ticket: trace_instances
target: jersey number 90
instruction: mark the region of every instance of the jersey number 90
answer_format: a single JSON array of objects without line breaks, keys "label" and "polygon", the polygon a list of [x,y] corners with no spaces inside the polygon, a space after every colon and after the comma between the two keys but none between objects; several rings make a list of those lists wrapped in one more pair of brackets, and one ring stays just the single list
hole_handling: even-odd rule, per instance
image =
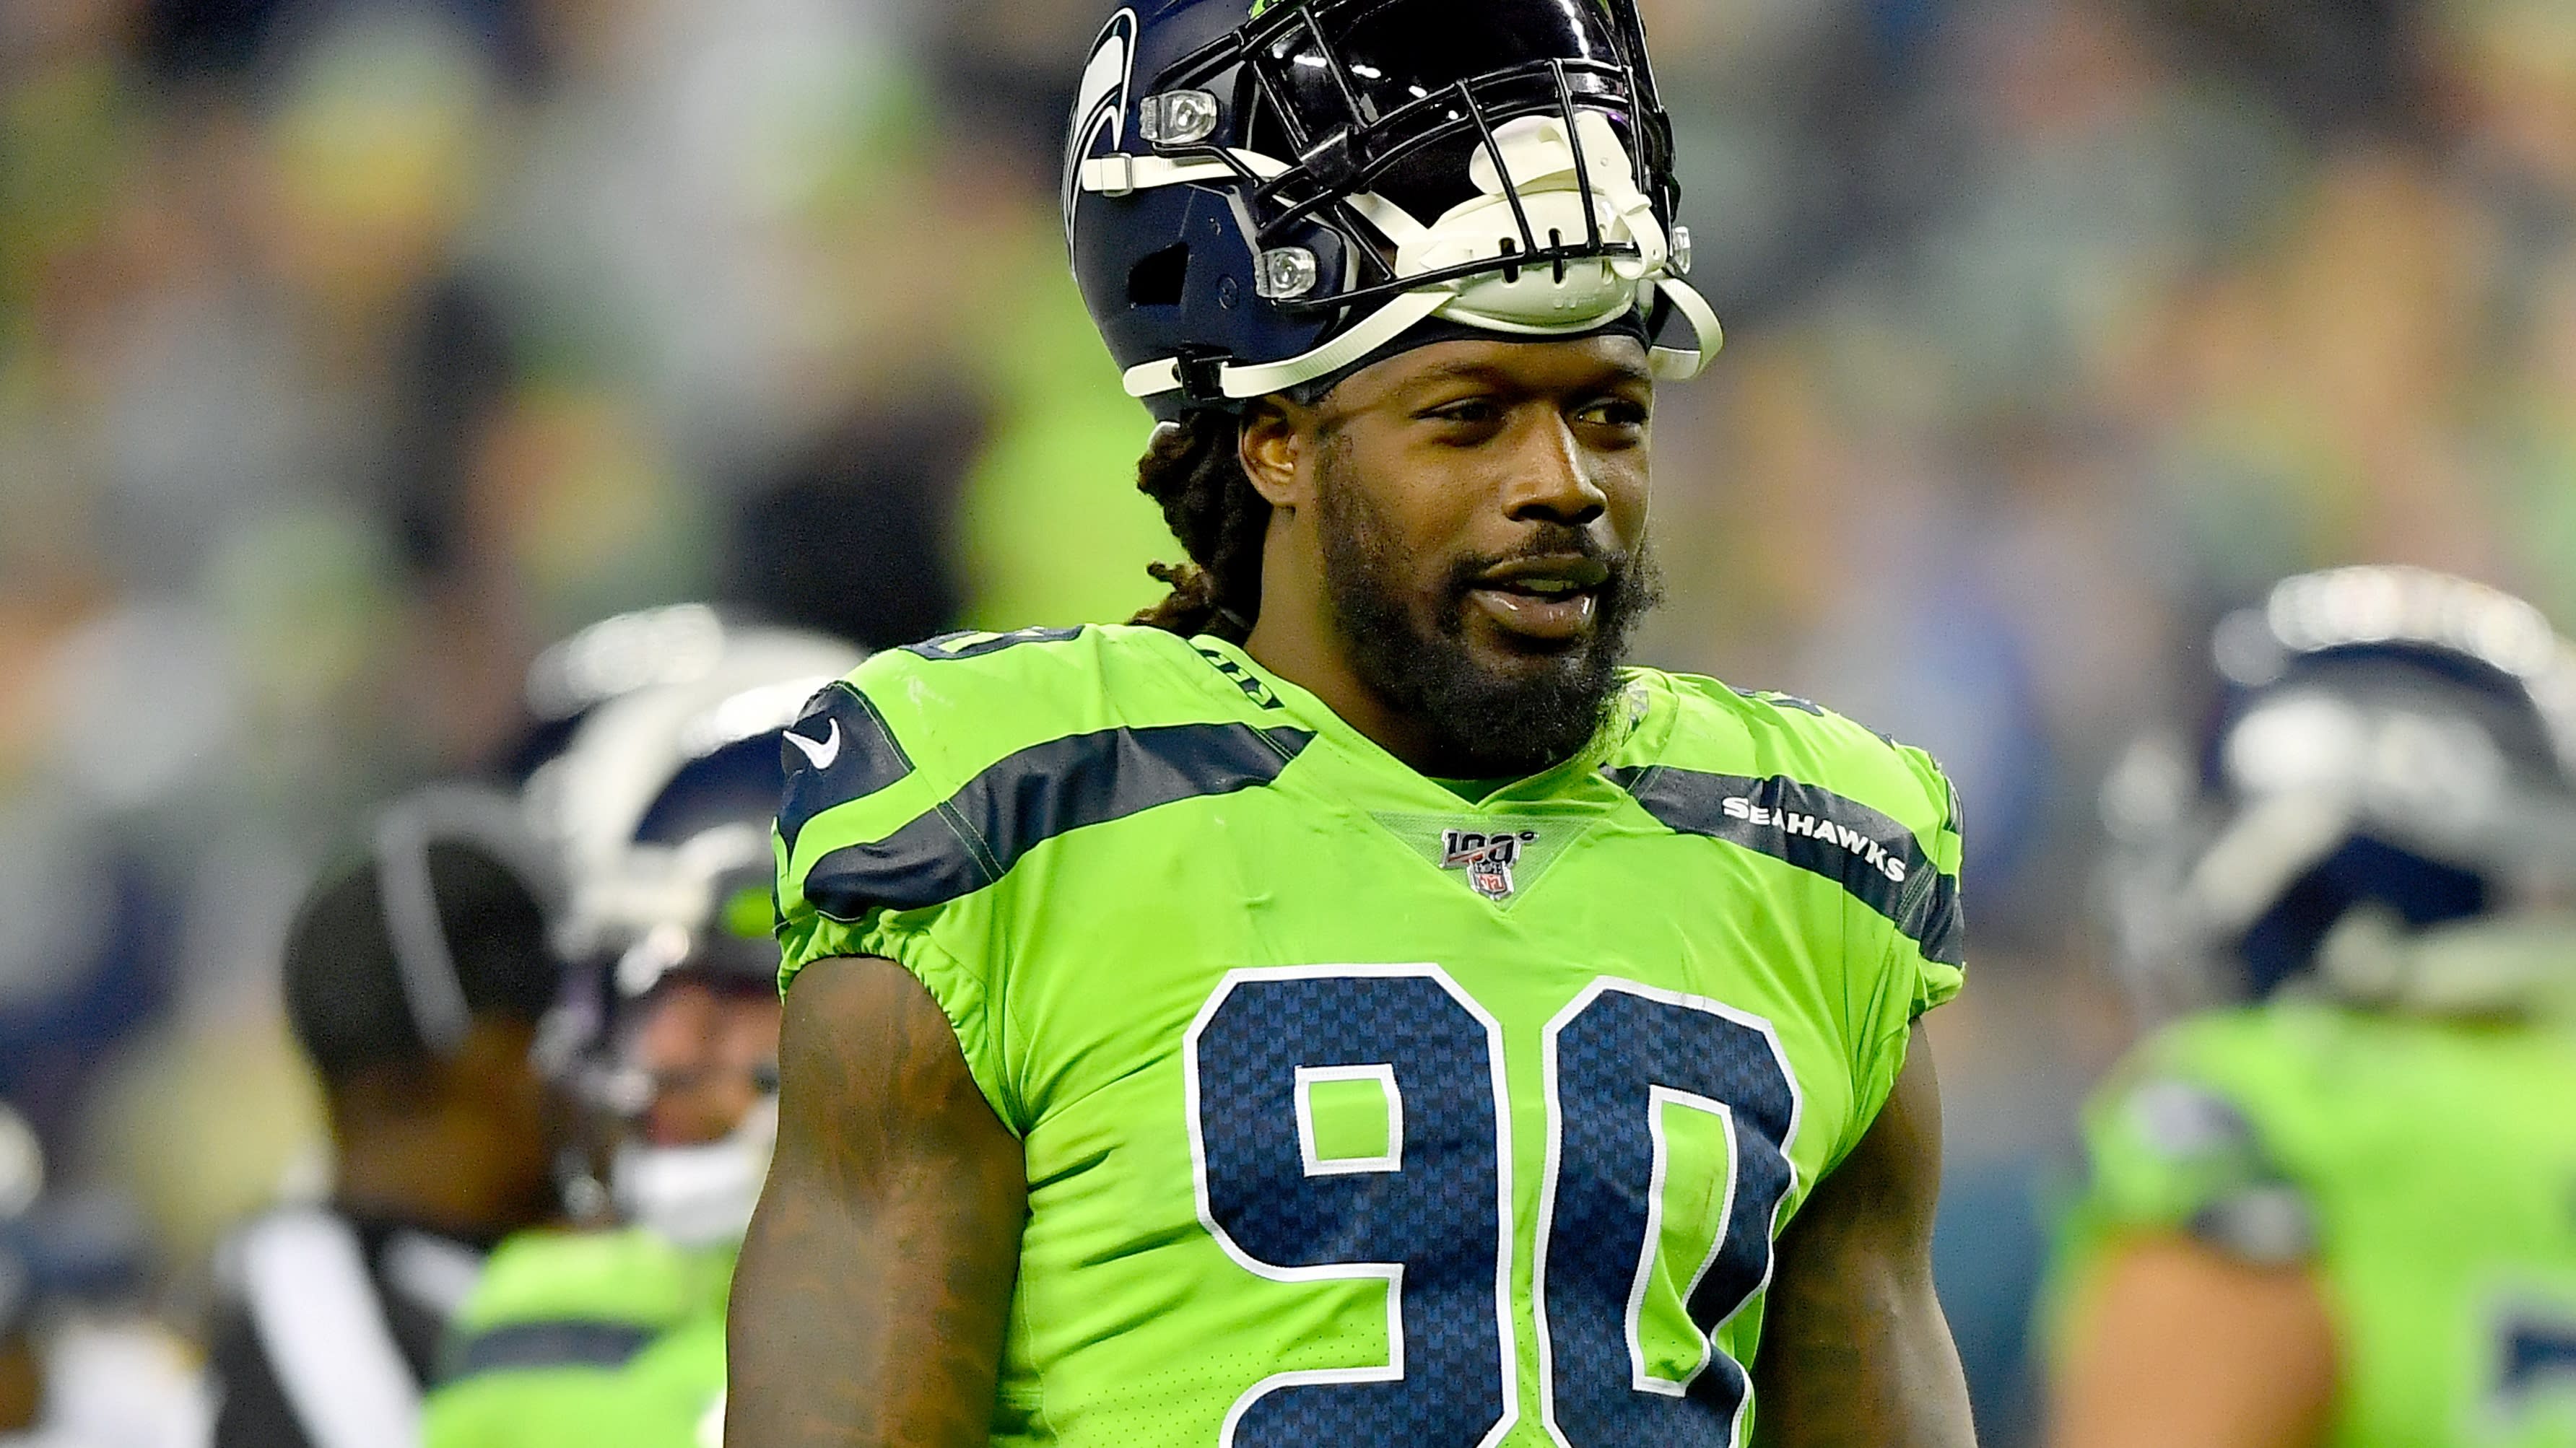
[{"label": "jersey number 90", "polygon": [[[1274,1281],[1374,1278],[1386,1282],[1388,1362],[1361,1367],[1281,1372],[1256,1384],[1233,1403],[1220,1440],[1224,1448],[1315,1448],[1360,1443],[1459,1448],[1498,1442],[1518,1415],[1509,1104],[1499,1024],[1435,965],[1242,970],[1227,977],[1200,1014],[1185,1045],[1188,1106],[1200,1220],[1238,1265]],[[1712,1336],[1768,1282],[1775,1216],[1795,1177],[1787,1155],[1800,1112],[1794,1080],[1769,1023],[1707,1000],[1605,977],[1583,992],[1548,1024],[1543,1045],[1549,1143],[1530,1264],[1542,1417],[1550,1437],[1569,1448],[1644,1442],[1711,1448],[1739,1442],[1749,1392],[1745,1369],[1716,1347]],[[1674,1112],[1699,1112],[1722,1136],[1728,1158],[1713,1240],[1699,1262],[1661,1261]],[[1382,1155],[1360,1160],[1318,1159],[1308,1097],[1317,1080],[1378,1080],[1391,1113]],[[1656,1373],[1640,1334],[1644,1304],[1657,1271],[1673,1274],[1695,1333],[1694,1362],[1677,1377]]]}]

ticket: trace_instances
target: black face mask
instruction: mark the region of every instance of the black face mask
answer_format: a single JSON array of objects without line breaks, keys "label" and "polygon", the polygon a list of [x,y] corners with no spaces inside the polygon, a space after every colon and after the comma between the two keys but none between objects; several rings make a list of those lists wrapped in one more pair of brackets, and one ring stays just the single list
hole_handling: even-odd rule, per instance
[{"label": "black face mask", "polygon": [[[1599,730],[1618,691],[1618,673],[1633,626],[1661,600],[1660,578],[1646,550],[1625,556],[1605,552],[1581,529],[1546,524],[1513,554],[1460,559],[1449,572],[1433,620],[1418,619],[1393,533],[1335,449],[1319,461],[1318,505],[1329,605],[1359,680],[1391,708],[1429,725],[1440,772],[1461,779],[1514,779],[1543,771],[1577,754]],[[1486,572],[1514,557],[1579,553],[1605,564],[1610,574],[1597,596],[1595,626],[1581,641],[1555,654],[1531,654],[1525,667],[1504,674],[1481,665],[1465,642],[1467,596]]]}]

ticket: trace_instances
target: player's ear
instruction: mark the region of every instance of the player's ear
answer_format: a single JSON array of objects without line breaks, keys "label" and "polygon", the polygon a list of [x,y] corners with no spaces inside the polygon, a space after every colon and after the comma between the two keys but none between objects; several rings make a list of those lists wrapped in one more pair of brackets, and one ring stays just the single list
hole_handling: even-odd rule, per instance
[{"label": "player's ear", "polygon": [[1250,484],[1275,509],[1292,510],[1304,501],[1300,462],[1309,432],[1297,413],[1304,411],[1285,398],[1269,397],[1252,402],[1241,420],[1238,443],[1239,461]]}]

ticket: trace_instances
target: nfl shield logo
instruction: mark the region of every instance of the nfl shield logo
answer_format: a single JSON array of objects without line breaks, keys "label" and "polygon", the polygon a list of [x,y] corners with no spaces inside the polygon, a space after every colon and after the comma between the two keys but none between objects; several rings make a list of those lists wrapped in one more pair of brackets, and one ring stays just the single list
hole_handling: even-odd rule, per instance
[{"label": "nfl shield logo", "polygon": [[1443,869],[1464,869],[1469,886],[1486,899],[1498,901],[1508,898],[1516,889],[1514,870],[1523,844],[1536,839],[1536,831],[1486,833],[1452,829],[1443,832]]}]

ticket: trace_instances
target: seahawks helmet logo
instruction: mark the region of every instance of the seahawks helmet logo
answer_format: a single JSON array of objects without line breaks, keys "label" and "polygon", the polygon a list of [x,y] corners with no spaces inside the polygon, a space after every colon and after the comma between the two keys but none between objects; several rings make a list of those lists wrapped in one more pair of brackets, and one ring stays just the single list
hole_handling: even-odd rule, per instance
[{"label": "seahawks helmet logo", "polygon": [[1138,25],[1137,15],[1132,8],[1119,10],[1107,23],[1081,76],[1067,139],[1062,187],[1062,198],[1068,248],[1073,244],[1074,212],[1081,194],[1080,170],[1104,131],[1110,135],[1114,149],[1123,144],[1124,121],[1130,99]]}]

